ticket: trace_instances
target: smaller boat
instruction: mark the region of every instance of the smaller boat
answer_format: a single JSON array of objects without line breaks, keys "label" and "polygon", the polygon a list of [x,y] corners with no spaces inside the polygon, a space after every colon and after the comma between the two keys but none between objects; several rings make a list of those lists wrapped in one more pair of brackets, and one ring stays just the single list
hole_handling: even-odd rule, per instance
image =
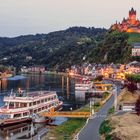
[{"label": "smaller boat", "polygon": [[75,86],[75,91],[87,91],[92,89],[93,85],[93,83],[88,79],[83,79],[80,83],[76,83]]},{"label": "smaller boat", "polygon": [[33,114],[32,117],[32,122],[35,123],[49,123],[53,121],[51,118],[45,117],[41,117],[37,114]]}]

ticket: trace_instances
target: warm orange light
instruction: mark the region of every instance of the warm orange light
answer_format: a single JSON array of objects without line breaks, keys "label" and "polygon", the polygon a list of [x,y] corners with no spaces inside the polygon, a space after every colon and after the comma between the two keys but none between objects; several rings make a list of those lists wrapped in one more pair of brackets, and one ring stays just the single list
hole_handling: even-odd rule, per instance
[{"label": "warm orange light", "polygon": [[134,31],[132,29],[128,29],[127,31],[128,33],[132,33]]},{"label": "warm orange light", "polygon": [[74,73],[73,72],[69,72],[70,77],[71,76],[74,76]]}]

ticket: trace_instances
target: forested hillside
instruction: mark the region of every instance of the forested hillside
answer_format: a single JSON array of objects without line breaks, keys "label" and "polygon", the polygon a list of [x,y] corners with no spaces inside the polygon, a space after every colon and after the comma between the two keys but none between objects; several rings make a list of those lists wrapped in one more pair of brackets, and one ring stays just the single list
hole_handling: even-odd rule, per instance
[{"label": "forested hillside", "polygon": [[[0,38],[0,59],[2,64],[18,66],[29,65],[39,65],[41,64],[46,66],[47,67],[63,67],[65,68],[70,66],[71,65],[75,64],[79,64],[81,63],[83,59],[82,58],[88,54],[103,38],[106,32],[106,30],[104,29],[96,28],[74,27],[63,31],[59,31],[47,34],[42,34],[23,36],[18,37],[14,38]],[[31,55],[32,59],[33,60],[27,60],[26,57]]]},{"label": "forested hillside", "polygon": [[[121,33],[117,31],[107,31],[106,29],[94,28],[77,27],[73,27],[66,30],[54,32],[47,34],[39,34],[35,35],[21,36],[14,38],[0,38],[0,63],[6,65],[12,65],[18,67],[24,66],[39,65],[44,65],[48,68],[63,69],[70,67],[72,65],[76,64],[80,65],[84,62],[97,63],[126,63],[132,60],[131,55],[131,48],[132,48],[131,44],[138,40],[139,36],[135,34]],[[27,57],[30,58],[31,59],[27,59]]]},{"label": "forested hillside", "polygon": [[[104,37],[104,39],[89,53],[88,58],[90,62],[107,63],[126,63],[130,61],[131,59],[131,49],[132,47],[128,40],[129,40],[129,35],[130,34],[116,31],[109,31]],[[95,57],[92,57],[93,56]]]}]

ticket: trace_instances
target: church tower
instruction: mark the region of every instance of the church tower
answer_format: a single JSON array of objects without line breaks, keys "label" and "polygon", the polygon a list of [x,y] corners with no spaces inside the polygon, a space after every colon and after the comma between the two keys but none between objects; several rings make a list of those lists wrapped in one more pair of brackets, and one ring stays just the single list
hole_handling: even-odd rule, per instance
[{"label": "church tower", "polygon": [[129,12],[129,19],[131,24],[134,25],[135,25],[136,21],[136,10],[135,10],[132,8]]}]

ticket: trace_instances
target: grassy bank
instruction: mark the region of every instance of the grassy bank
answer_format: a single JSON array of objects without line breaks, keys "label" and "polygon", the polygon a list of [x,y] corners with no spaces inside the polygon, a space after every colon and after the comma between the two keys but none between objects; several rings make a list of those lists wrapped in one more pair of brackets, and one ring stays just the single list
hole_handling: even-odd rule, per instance
[{"label": "grassy bank", "polygon": [[[77,118],[73,118],[71,119],[67,119],[69,120],[65,122],[59,126],[55,127],[51,127],[51,128],[47,134],[46,137],[43,138],[43,140],[72,140],[76,133],[77,134],[80,130],[85,124],[87,119],[85,118],[81,119]],[[89,112],[90,110],[89,104],[85,105],[86,106],[79,108],[81,109],[75,110],[78,111],[85,112]],[[95,103],[93,107],[92,105],[92,109],[95,109],[93,110],[98,111],[100,108],[101,107],[99,103],[96,103],[96,105]]]},{"label": "grassy bank", "polygon": [[76,119],[70,119],[62,124],[62,125],[49,129],[51,130],[47,133],[46,137],[43,138],[43,140],[72,140],[74,136],[84,125],[86,121],[86,119],[80,119],[76,118],[78,119],[74,118]]},{"label": "grassy bank", "polygon": [[111,125],[110,121],[109,120],[105,120],[105,122],[104,120],[100,127],[99,132],[102,136],[102,139],[107,140],[112,140],[112,135],[110,134],[113,128]]},{"label": "grassy bank", "polygon": [[[68,119],[67,121],[60,125],[56,127],[51,127],[48,133],[47,134],[42,140],[72,140],[74,137],[80,130],[85,124],[87,120],[86,118],[81,119],[77,118],[71,118],[73,119]],[[81,112],[89,112],[90,110],[90,105],[88,104],[84,106],[79,109],[75,110],[78,112],[78,111]],[[98,102],[91,106],[91,109],[94,109],[95,112],[99,111],[99,110],[102,106],[104,104],[100,104],[100,102]],[[110,94],[108,96],[104,96],[103,100],[104,99],[106,102],[108,99],[108,97],[111,97]]]},{"label": "grassy bank", "polygon": [[[112,140],[113,137],[111,133],[113,129],[113,127],[109,119],[105,120],[104,120],[101,125],[99,130],[100,136],[101,134],[101,139],[106,140]],[[114,105],[113,107],[111,107],[108,111],[108,116],[113,115],[115,111]]]},{"label": "grassy bank", "polygon": [[138,33],[130,33],[128,34],[129,36],[128,42],[131,44],[138,42],[140,42],[140,34]]}]

